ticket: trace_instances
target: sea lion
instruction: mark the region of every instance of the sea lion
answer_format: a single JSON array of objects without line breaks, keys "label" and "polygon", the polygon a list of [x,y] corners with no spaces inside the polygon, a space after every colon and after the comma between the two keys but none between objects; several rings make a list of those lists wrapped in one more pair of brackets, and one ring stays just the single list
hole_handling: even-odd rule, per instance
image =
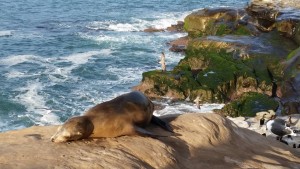
[{"label": "sea lion", "polygon": [[154,105],[142,92],[134,91],[129,93],[121,95],[109,101],[104,102],[97,105],[88,110],[84,115],[71,118],[66,121],[51,138],[51,142],[64,142],[77,140],[86,138],[90,137],[94,138],[109,137],[116,137],[124,135],[134,135],[139,134],[141,135],[158,136],[142,128],[151,123],[158,125],[168,131],[173,132],[173,130],[170,125],[157,117],[153,115]]}]

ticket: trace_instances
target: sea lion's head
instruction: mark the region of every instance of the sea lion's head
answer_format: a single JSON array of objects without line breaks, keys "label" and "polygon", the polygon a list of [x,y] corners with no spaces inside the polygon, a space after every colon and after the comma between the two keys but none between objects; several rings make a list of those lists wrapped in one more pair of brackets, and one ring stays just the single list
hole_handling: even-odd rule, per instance
[{"label": "sea lion's head", "polygon": [[60,126],[55,134],[51,137],[51,141],[54,142],[58,143],[59,142],[64,142],[77,140],[87,138],[92,134],[94,126],[93,125],[89,118],[86,116],[78,116],[69,119],[61,126]]}]

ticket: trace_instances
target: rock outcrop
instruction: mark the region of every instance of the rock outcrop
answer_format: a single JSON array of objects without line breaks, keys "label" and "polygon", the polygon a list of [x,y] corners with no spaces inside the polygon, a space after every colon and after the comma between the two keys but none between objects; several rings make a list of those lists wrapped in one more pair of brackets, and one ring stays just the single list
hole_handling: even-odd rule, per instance
[{"label": "rock outcrop", "polygon": [[[143,78],[141,84],[134,88],[143,92],[152,97],[159,97],[166,96],[175,99],[182,99],[189,98],[193,100],[200,95],[203,103],[215,103],[242,102],[241,98],[245,93],[252,92],[269,96],[273,98],[282,98],[283,114],[300,113],[300,104],[299,100],[290,98],[298,95],[294,88],[297,86],[297,78],[288,78],[291,71],[287,71],[287,67],[297,67],[296,64],[290,64],[291,57],[295,54],[295,49],[299,48],[300,40],[300,11],[294,3],[277,0],[253,0],[244,9],[222,8],[209,8],[200,10],[192,13],[184,18],[184,29],[189,35],[171,42],[171,50],[175,52],[185,52],[185,57],[173,69],[166,72],[162,72],[156,70],[143,73]],[[254,111],[265,111],[268,109],[252,110]],[[266,108],[270,108],[275,106],[262,106]]]},{"label": "rock outcrop", "polygon": [[[57,128],[56,126],[38,127],[33,127],[25,129],[0,133],[0,168],[4,169],[17,168],[98,168],[162,168],[166,169],[171,168],[256,168],[268,168],[272,169],[277,168],[298,168],[300,164],[300,152],[291,148],[286,145],[264,137],[252,131],[238,127],[229,120],[217,114],[196,114],[190,113],[184,115],[165,117],[165,120],[169,120],[179,136],[160,137],[156,139],[147,137],[135,136],[124,136],[116,138],[106,138],[85,140],[61,144],[51,143],[50,138]],[[168,134],[160,129],[150,125],[149,130],[162,134]]]}]

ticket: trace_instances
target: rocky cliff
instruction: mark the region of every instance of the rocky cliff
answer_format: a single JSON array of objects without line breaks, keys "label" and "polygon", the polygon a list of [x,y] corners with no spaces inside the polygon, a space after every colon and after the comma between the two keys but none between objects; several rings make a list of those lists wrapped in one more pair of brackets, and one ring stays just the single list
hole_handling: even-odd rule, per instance
[{"label": "rocky cliff", "polygon": [[[223,115],[242,116],[254,116],[257,111],[265,111],[271,109],[283,114],[290,114],[299,113],[300,109],[299,96],[297,75],[299,74],[299,67],[294,64],[298,59],[299,51],[300,21],[300,10],[293,3],[277,0],[252,0],[248,5],[241,9],[227,8],[207,8],[196,11],[188,15],[184,20],[184,30],[188,33],[188,37],[183,37],[170,43],[172,51],[180,52],[185,51],[185,57],[172,69],[162,73],[159,69],[143,73],[142,83],[134,88],[139,90],[151,97],[158,97],[166,96],[175,99],[187,99],[194,100],[197,96],[201,96],[201,103],[234,103],[223,111]],[[237,113],[228,113],[228,111],[234,111]],[[281,99],[274,100],[275,96]],[[270,97],[266,102],[263,101]]]},{"label": "rocky cliff", "polygon": [[[179,136],[172,136],[155,138],[136,136],[125,136],[114,138],[92,139],[60,144],[50,142],[50,137],[56,130],[58,126],[35,127],[19,130],[0,133],[0,169],[21,168],[90,168],[158,168],[162,169],[175,168],[223,168],[257,168],[261,169],[266,168],[299,168],[300,162],[300,152],[291,148],[286,145],[262,136],[252,131],[238,127],[229,120],[217,114],[197,114],[189,113],[182,115],[165,117],[165,120],[169,121]],[[158,128],[149,125],[148,130],[162,134],[168,134]]]}]

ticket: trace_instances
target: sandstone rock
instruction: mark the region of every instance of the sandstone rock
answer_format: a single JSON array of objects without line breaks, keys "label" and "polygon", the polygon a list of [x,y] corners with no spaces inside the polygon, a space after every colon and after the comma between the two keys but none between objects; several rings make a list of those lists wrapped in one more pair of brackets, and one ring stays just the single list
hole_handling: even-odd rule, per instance
[{"label": "sandstone rock", "polygon": [[166,30],[170,32],[184,32],[184,27],[183,29],[184,25],[184,22],[182,21],[178,21],[177,24],[171,25],[169,28],[168,26]]},{"label": "sandstone rock", "polygon": [[300,5],[298,0],[289,1],[285,0],[250,0],[250,4],[262,5],[267,6],[274,8],[300,8]]},{"label": "sandstone rock", "polygon": [[144,29],[144,32],[150,32],[148,33],[159,32],[163,32],[164,30],[165,29],[161,29],[150,27],[152,28],[148,28]]},{"label": "sandstone rock", "polygon": [[287,37],[294,39],[300,45],[299,37],[298,39],[299,34],[298,25],[300,21],[300,12],[299,14],[300,3],[295,1],[272,0],[265,1],[259,0],[252,0],[247,8],[247,11],[251,17],[251,24],[255,25],[260,30],[269,32],[275,29]]},{"label": "sandstone rock", "polygon": [[[216,114],[186,114],[176,117],[168,117],[176,132],[182,136],[160,137],[156,139],[147,137],[135,136],[124,136],[116,138],[109,138],[95,139],[72,142],[68,144],[58,144],[50,142],[50,137],[56,130],[57,126],[39,127],[33,127],[21,130],[0,133],[0,168],[6,169],[11,168],[95,168],[185,168],[254,168],[299,168],[300,155],[299,152],[281,143],[271,140],[251,131],[237,127],[230,121]],[[150,126],[149,130],[154,130],[159,133],[164,132],[157,128]]]},{"label": "sandstone rock", "polygon": [[277,114],[273,111],[275,110],[269,110],[267,111],[263,111],[257,112],[255,117],[258,121],[259,120],[263,118],[266,120],[272,119],[271,118],[271,117],[276,115]]},{"label": "sandstone rock", "polygon": [[170,42],[169,45],[172,47],[169,50],[173,52],[184,52],[186,50],[188,43],[188,37],[182,37],[180,38],[179,38]]}]

